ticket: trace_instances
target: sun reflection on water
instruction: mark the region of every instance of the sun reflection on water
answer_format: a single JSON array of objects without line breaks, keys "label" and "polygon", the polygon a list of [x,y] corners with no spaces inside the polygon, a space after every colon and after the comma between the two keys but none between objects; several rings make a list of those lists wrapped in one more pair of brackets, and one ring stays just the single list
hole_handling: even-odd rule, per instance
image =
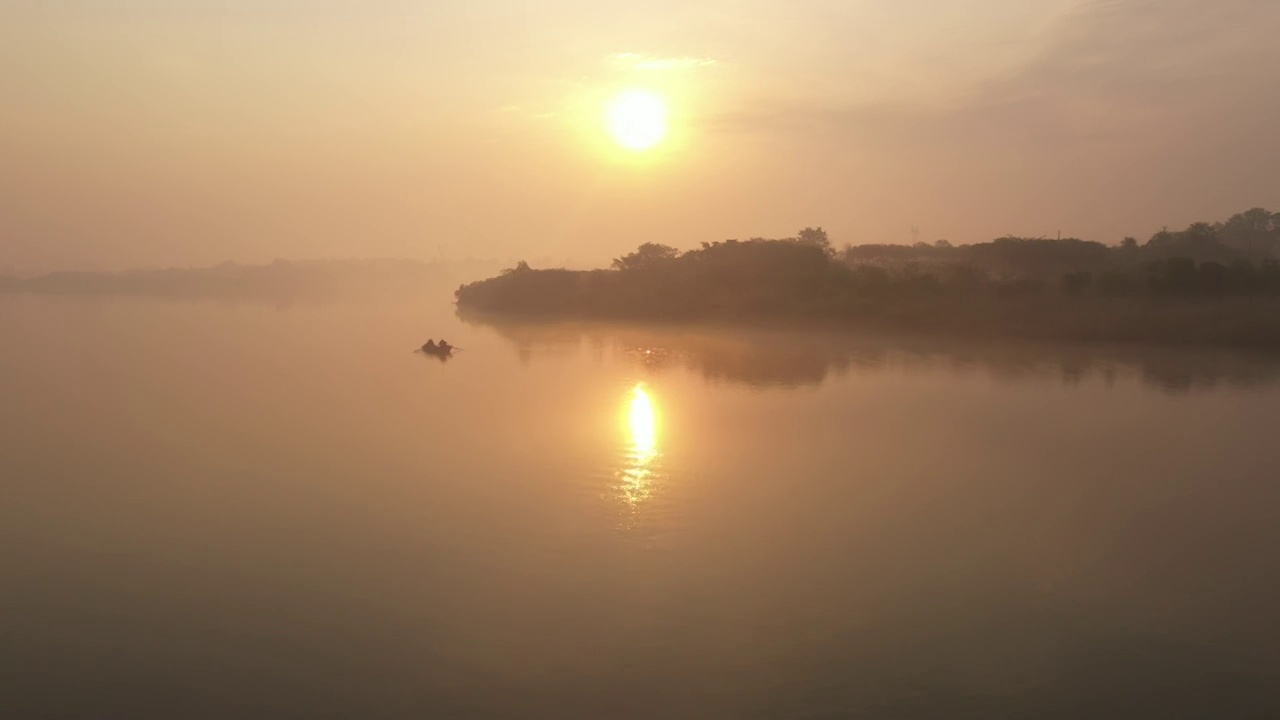
[{"label": "sun reflection on water", "polygon": [[620,473],[621,491],[628,505],[634,507],[651,496],[655,472],[654,464],[660,454],[657,442],[657,419],[653,401],[643,383],[638,383],[633,389],[627,415],[630,445],[626,458],[626,465]]}]

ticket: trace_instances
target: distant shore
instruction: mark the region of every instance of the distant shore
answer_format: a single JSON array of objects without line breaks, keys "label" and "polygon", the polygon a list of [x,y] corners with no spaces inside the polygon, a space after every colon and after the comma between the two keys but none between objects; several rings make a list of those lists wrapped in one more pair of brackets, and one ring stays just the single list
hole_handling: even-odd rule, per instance
[{"label": "distant shore", "polygon": [[663,247],[642,249],[606,270],[575,271],[560,269],[536,270],[522,264],[495,277],[461,286],[455,294],[460,311],[518,318],[740,323],[777,326],[936,334],[967,338],[1002,338],[1039,341],[1174,344],[1280,351],[1280,267],[1273,261],[1200,262],[1180,257],[1139,261],[1095,271],[1064,265],[1055,284],[1042,276],[985,274],[979,269],[922,271],[918,268],[892,269],[851,263],[820,244],[790,239],[716,243],[682,254]]},{"label": "distant shore", "polygon": [[115,272],[95,271],[66,271],[27,276],[0,275],[0,295],[77,296],[239,300],[275,302],[289,300],[319,300],[341,297],[405,296],[420,293],[425,287],[449,288],[462,277],[479,272],[491,272],[498,267],[496,263],[480,261],[458,264],[377,258],[371,259],[277,261],[258,265],[227,262],[216,266],[202,267],[127,270]]}]

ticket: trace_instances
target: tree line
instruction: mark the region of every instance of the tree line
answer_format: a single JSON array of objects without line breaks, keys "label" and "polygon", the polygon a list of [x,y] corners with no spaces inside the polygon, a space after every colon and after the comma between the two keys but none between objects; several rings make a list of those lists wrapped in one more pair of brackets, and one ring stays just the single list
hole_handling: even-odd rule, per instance
[{"label": "tree line", "polygon": [[[894,283],[917,289],[1013,292],[1045,292],[1056,288],[1070,295],[1139,296],[1245,295],[1280,292],[1280,214],[1257,207],[1217,223],[1197,222],[1180,231],[1159,230],[1144,243],[1127,236],[1117,247],[1075,238],[1054,239],[1007,236],[989,242],[956,246],[945,240],[911,245],[849,245],[837,253],[823,228],[805,228],[791,238],[704,243],[694,256],[717,252],[720,245],[744,257],[762,252],[748,248],[771,242],[821,248],[830,259],[841,261],[853,272],[851,279],[870,289],[883,289]],[[612,261],[613,270],[632,271],[667,266],[687,253],[659,243],[646,243],[634,252]]]},{"label": "tree line", "polygon": [[1159,339],[1280,346],[1280,316],[1271,305],[1222,305],[1231,299],[1280,298],[1280,215],[1256,208],[1221,223],[1196,223],[1181,231],[1160,230],[1143,244],[1131,238],[1115,246],[1073,238],[1059,239],[1006,237],[978,244],[860,245],[836,250],[823,227],[806,227],[792,237],[705,242],[686,252],[661,243],[648,243],[613,261],[611,269],[590,271],[534,270],[523,262],[495,278],[462,286],[456,293],[460,308],[509,314],[658,320],[841,321],[899,329],[1083,339],[1128,340]]}]

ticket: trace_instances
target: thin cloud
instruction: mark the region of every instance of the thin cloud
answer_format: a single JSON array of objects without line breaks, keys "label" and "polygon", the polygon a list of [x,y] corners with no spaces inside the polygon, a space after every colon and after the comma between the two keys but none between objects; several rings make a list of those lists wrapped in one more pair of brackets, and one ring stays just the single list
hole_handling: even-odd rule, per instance
[{"label": "thin cloud", "polygon": [[[713,119],[720,129],[774,132],[822,131],[903,135],[918,133],[923,140],[945,137],[960,143],[1028,141],[1046,148],[1060,148],[1065,143],[1141,144],[1177,135],[1222,136],[1232,144],[1242,139],[1227,127],[1248,118],[1275,117],[1280,111],[1280,87],[1268,80],[1267,70],[1280,61],[1280,49],[1268,40],[1280,18],[1280,4],[1253,0],[1090,0],[1046,31],[1038,54],[951,97],[911,102],[859,103],[848,98],[811,97],[764,103]],[[1248,140],[1259,147],[1277,148],[1274,138],[1265,133]]]}]

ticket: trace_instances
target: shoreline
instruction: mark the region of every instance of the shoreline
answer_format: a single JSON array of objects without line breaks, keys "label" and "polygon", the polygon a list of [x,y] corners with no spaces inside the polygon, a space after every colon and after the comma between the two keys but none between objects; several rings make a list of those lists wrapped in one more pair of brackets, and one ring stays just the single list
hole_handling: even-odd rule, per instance
[{"label": "shoreline", "polygon": [[844,316],[787,314],[783,313],[674,315],[596,311],[560,312],[479,308],[456,302],[456,312],[460,319],[524,324],[587,323],[618,323],[653,326],[832,333],[842,335],[872,333],[882,336],[989,342],[1001,341],[1228,350],[1280,354],[1280,298],[1232,298],[1191,300],[1046,298],[1041,302],[1012,305],[987,299],[957,298],[958,302],[914,303]]}]

